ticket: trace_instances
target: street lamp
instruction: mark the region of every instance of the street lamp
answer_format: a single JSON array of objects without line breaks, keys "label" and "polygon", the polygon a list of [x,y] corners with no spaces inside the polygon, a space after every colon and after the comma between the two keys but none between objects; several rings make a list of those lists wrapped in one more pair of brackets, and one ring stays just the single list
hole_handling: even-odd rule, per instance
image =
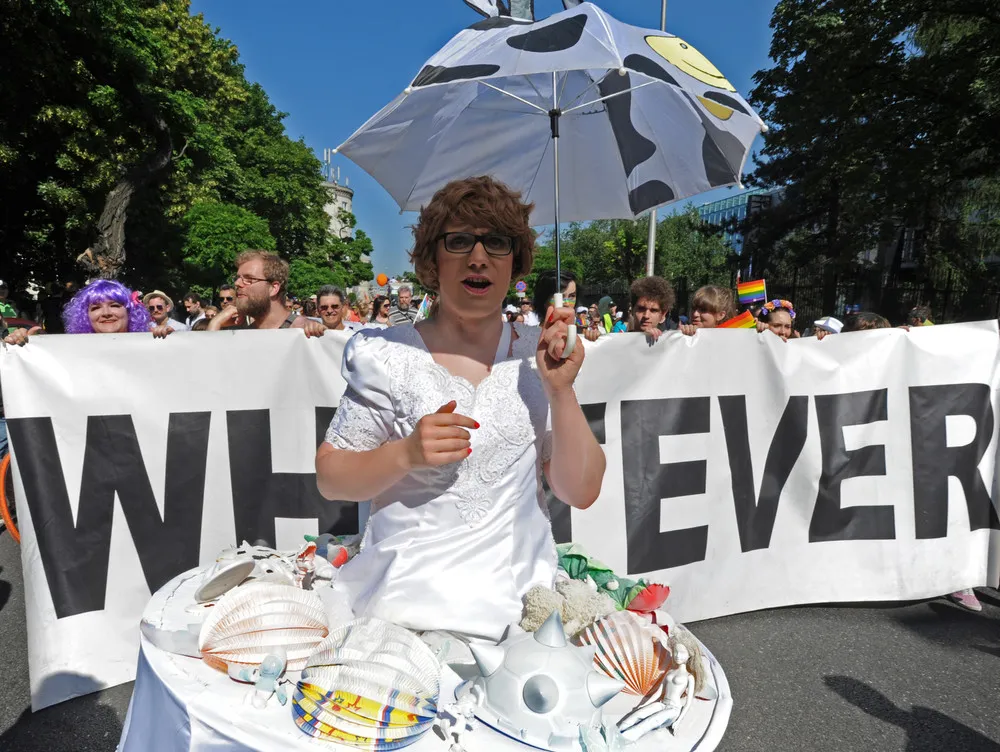
[{"label": "street lamp", "polygon": [[[649,226],[647,256],[646,272],[648,276],[653,276],[654,270],[657,214],[657,212],[655,208],[649,212]],[[661,31],[666,31],[666,22],[667,0],[661,0]]]}]

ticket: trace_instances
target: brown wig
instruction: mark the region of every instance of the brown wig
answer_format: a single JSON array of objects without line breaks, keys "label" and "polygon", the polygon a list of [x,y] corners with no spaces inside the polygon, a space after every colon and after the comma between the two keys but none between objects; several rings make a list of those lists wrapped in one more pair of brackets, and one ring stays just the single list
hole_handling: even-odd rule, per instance
[{"label": "brown wig", "polygon": [[479,176],[453,181],[437,191],[429,203],[421,209],[417,225],[413,228],[414,244],[410,257],[420,284],[428,290],[438,292],[438,277],[436,259],[438,240],[448,223],[475,228],[482,227],[514,237],[512,278],[517,279],[529,273],[533,263],[535,235],[530,226],[529,219],[533,204],[525,204],[520,199],[520,194],[488,176]]},{"label": "brown wig", "polygon": [[663,278],[656,276],[651,276],[638,279],[630,286],[630,302],[632,310],[640,299],[645,298],[658,302],[664,315],[671,311],[675,302],[675,293],[673,287]]},{"label": "brown wig", "polygon": [[279,295],[285,292],[289,274],[289,263],[274,253],[262,250],[251,249],[243,252],[237,257],[236,262],[237,269],[244,263],[258,259],[263,262],[264,276],[267,281],[279,283]]},{"label": "brown wig", "polygon": [[736,314],[736,308],[733,294],[729,289],[718,286],[708,285],[700,288],[696,291],[692,299],[691,308],[692,312],[696,310],[706,311],[714,314],[724,320]]}]

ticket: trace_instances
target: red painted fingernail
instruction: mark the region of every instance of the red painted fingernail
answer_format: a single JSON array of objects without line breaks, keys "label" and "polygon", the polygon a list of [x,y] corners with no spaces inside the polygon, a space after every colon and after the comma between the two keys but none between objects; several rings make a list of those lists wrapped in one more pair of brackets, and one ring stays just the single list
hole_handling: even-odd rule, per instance
[{"label": "red painted fingernail", "polygon": [[547,325],[553,321],[554,314],[554,310],[552,313],[551,311],[546,321]]},{"label": "red painted fingernail", "polygon": [[475,428],[478,429],[481,427],[479,422],[477,420],[474,425]]},{"label": "red painted fingernail", "polygon": [[471,455],[472,451],[472,450],[471,446],[467,451],[467,455]]}]

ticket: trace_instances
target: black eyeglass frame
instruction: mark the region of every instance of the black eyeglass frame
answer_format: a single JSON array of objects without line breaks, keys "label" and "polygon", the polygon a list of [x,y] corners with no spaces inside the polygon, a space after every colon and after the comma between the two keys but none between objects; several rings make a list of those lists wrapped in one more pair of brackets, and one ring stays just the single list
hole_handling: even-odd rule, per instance
[{"label": "black eyeglass frame", "polygon": [[[444,249],[448,252],[457,255],[467,255],[471,253],[477,243],[481,244],[487,254],[494,257],[502,258],[512,254],[516,248],[516,241],[513,236],[492,232],[480,235],[468,232],[460,231],[442,233],[435,238],[435,242],[444,240]],[[457,235],[463,235],[473,238],[473,242],[466,251],[453,250],[448,247],[448,237]],[[503,252],[490,251],[485,242],[487,238],[501,238],[506,239],[509,243],[509,249]]]}]

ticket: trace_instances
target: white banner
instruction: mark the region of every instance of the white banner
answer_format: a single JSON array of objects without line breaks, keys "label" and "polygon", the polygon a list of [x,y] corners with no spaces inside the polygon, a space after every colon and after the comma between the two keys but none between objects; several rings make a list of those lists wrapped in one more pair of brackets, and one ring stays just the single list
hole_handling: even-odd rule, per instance
[{"label": "white banner", "polygon": [[[998,570],[991,557],[1000,541],[994,503],[1000,340],[995,322],[864,333],[782,343],[777,337],[745,331],[704,331],[693,338],[672,334],[650,347],[640,335],[610,336],[590,345],[576,391],[609,461],[600,499],[589,511],[574,510],[552,501],[556,540],[575,540],[620,573],[671,584],[667,607],[679,620],[690,621],[756,609],[816,602],[914,599],[997,581]],[[263,538],[285,549],[300,546],[303,533],[356,531],[357,505],[324,502],[316,492],[312,459],[345,385],[339,373],[345,335],[308,340],[296,331],[176,334],[162,342],[145,335],[47,336],[1,353],[0,374],[14,459],[26,592],[32,698],[34,709],[134,678],[140,617],[150,594],[178,572],[213,560],[220,550],[243,539]]]}]

